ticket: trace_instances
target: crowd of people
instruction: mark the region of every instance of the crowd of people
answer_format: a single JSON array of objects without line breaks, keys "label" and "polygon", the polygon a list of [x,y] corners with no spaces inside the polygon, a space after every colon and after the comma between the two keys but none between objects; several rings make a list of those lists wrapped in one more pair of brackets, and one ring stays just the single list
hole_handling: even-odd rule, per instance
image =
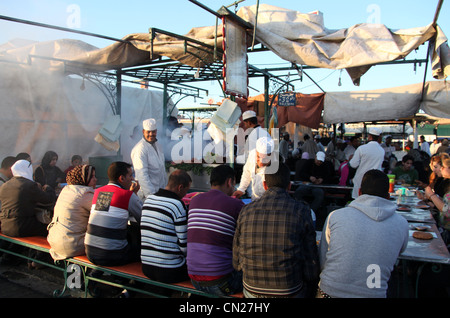
[{"label": "crowd of people", "polygon": [[[429,161],[430,175],[420,181],[419,173],[412,173],[416,160],[412,150],[390,169],[393,152],[388,139],[381,145],[381,130],[370,129],[367,140],[362,146],[359,138],[353,138],[347,143],[334,138],[324,147],[318,138],[305,135],[303,146],[289,151],[289,135],[284,134],[279,154],[270,135],[256,137],[254,148],[250,148],[238,188],[236,170],[226,164],[218,165],[211,171],[208,191],[194,195],[188,204],[183,199],[191,189],[192,179],[185,170],[175,170],[167,178],[164,153],[158,141],[155,119],[148,119],[143,122],[141,139],[131,151],[132,163],[112,162],[107,171],[109,183],[98,188],[95,167],[82,163],[81,157],[73,156],[71,166],[64,172],[56,166],[58,155],[50,151],[46,153],[40,165],[33,172],[30,158],[28,154],[3,159],[0,171],[1,232],[12,237],[46,236],[51,247],[50,254],[55,261],[84,254],[94,265],[115,266],[141,261],[143,273],[151,279],[166,283],[174,283],[190,280],[196,289],[220,296],[242,292],[247,298],[360,297],[386,297],[390,277],[399,255],[405,250],[408,239],[408,225],[405,219],[395,213],[396,206],[389,198],[389,173],[395,174],[398,182],[416,184],[425,189],[417,194],[433,208],[445,242],[449,244],[450,211],[449,198],[450,156],[443,150],[432,155]],[[294,166],[295,179],[316,184],[342,182],[353,185],[352,200],[347,206],[327,214],[318,246],[313,215],[322,202],[324,196],[305,184],[291,193],[291,171]],[[379,283],[374,287],[369,282],[368,275],[373,271],[379,273]],[[245,194],[253,199],[247,205],[241,199]],[[55,190],[62,183],[67,183],[58,194]],[[252,113],[247,113],[246,120],[255,117]],[[97,270],[91,275],[102,275]],[[259,128],[249,124],[248,129]],[[313,196],[309,203],[306,196]]]}]

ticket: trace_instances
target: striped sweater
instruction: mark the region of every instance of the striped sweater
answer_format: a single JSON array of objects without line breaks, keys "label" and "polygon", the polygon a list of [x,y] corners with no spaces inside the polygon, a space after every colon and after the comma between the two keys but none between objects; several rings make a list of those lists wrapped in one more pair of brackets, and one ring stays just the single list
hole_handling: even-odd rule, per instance
[{"label": "striped sweater", "polygon": [[213,189],[205,193],[199,194],[192,199],[189,206],[188,221],[188,251],[187,260],[188,272],[191,277],[198,276],[216,277],[228,274],[233,271],[232,260],[232,250],[233,240],[237,219],[244,204],[241,200],[233,198],[218,190]]},{"label": "striped sweater", "polygon": [[126,256],[128,249],[127,230],[128,222],[131,216],[139,222],[141,208],[141,204],[137,196],[131,191],[124,189],[117,185],[111,183],[95,190],[85,238],[86,255],[93,264],[104,265],[111,262],[112,264]]},{"label": "striped sweater", "polygon": [[168,268],[176,268],[185,264],[185,259],[187,247],[187,220],[186,209],[183,203],[175,193],[161,188],[157,193],[148,196],[143,205],[141,221],[141,259],[143,264],[159,267]]}]

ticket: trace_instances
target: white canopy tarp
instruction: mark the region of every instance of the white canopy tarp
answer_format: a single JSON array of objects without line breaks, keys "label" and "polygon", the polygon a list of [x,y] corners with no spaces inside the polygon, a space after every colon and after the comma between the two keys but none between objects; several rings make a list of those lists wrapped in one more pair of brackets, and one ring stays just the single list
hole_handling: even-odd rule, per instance
[{"label": "white canopy tarp", "polygon": [[[345,29],[331,30],[326,28],[321,12],[308,14],[269,5],[260,5],[258,10],[256,36],[258,40],[283,59],[294,63],[322,68],[339,69],[346,69],[356,85],[361,77],[373,64],[390,61],[406,57],[409,53],[431,38],[436,34],[437,38],[433,51],[433,76],[437,79],[442,79],[450,75],[450,56],[447,39],[439,27],[435,29],[431,23],[426,26],[414,28],[393,30],[384,25],[363,23],[355,25]],[[242,7],[237,15],[254,25],[256,20],[256,6]]]},{"label": "white canopy tarp", "polygon": [[[450,54],[446,37],[439,27],[434,28],[432,24],[415,28],[393,30],[384,25],[361,23],[345,29],[331,30],[326,28],[322,14],[307,14],[292,10],[261,4],[258,10],[257,25],[256,21],[256,6],[243,7],[236,13],[242,19],[256,26],[256,41],[263,44],[282,59],[298,64],[331,69],[346,69],[355,84],[359,83],[360,77],[374,64],[403,58],[435,35],[437,39],[432,51],[432,71],[435,79],[445,79],[450,73]],[[186,53],[184,41],[168,35],[157,34],[151,46],[150,36],[146,33],[135,33],[125,37],[131,44],[117,43],[84,56],[80,56],[76,60],[101,67],[112,66],[128,66],[147,63],[150,59],[148,52],[153,50],[153,59],[165,56],[194,67],[201,67],[214,61],[213,50],[195,49],[195,45],[190,45],[187,51],[195,54]],[[185,36],[199,41],[214,47],[216,27],[211,26],[194,28]],[[220,26],[217,30],[217,47],[222,47],[222,29]]]},{"label": "white canopy tarp", "polygon": [[[321,13],[303,13],[270,5],[260,4],[256,24],[256,5],[241,8],[237,13],[239,17],[256,27],[256,43],[260,42],[284,60],[298,64],[331,69],[346,69],[355,84],[359,83],[360,77],[373,65],[378,63],[392,61],[406,57],[409,53],[436,35],[436,40],[432,49],[432,71],[435,79],[445,79],[450,73],[450,54],[446,37],[440,28],[430,25],[414,28],[393,30],[384,25],[363,23],[343,29],[335,30],[327,29]],[[137,33],[128,35],[123,38],[126,42],[118,42],[101,49],[93,49],[83,52],[78,50],[79,56],[72,55],[69,59],[88,64],[93,68],[102,70],[127,67],[147,64],[151,61],[164,56],[193,67],[202,67],[214,61],[214,48],[216,40],[216,26],[192,28],[185,36],[211,46],[209,48],[201,47],[197,44],[190,42],[187,48],[183,39],[157,32],[152,42],[149,33]],[[217,47],[221,48],[223,39],[222,28],[217,27]],[[61,69],[62,65],[52,62],[52,67]],[[71,71],[66,65],[64,71]],[[216,57],[221,58],[220,53]]]},{"label": "white canopy tarp", "polygon": [[392,120],[412,117],[421,110],[430,115],[443,118],[450,118],[450,97],[449,84],[445,81],[432,81],[426,83],[424,89],[424,99],[421,103],[422,93],[422,83],[384,89],[364,91],[336,92],[327,92],[325,96],[323,116],[323,122],[327,124],[359,122],[368,121]]},{"label": "white canopy tarp", "polygon": [[[404,133],[408,134],[408,135],[413,133],[413,127],[408,123],[406,123],[404,127],[402,124],[393,124],[373,125],[369,125],[371,124],[366,125],[366,132],[371,127],[375,126],[381,130],[383,135],[388,134],[400,134]],[[364,133],[364,124],[362,123],[354,123],[352,124],[346,124],[345,127],[345,133]]]}]

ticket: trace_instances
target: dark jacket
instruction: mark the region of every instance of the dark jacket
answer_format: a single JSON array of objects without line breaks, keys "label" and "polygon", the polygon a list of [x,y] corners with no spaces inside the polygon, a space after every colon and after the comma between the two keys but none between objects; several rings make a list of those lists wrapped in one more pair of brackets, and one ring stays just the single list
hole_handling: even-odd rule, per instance
[{"label": "dark jacket", "polygon": [[54,188],[56,188],[58,184],[58,183],[62,183],[66,181],[66,176],[62,170],[56,166],[51,166],[43,167],[43,165],[39,165],[36,169],[33,176],[34,180],[42,185],[49,185]]},{"label": "dark jacket", "polygon": [[54,190],[49,187],[46,192],[40,189],[37,183],[22,177],[14,177],[0,187],[1,215],[0,213],[1,226],[1,230],[3,234],[14,237],[39,236],[47,236],[47,225],[39,222],[36,216],[36,208],[38,204],[47,205],[54,203],[57,199]]},{"label": "dark jacket", "polygon": [[310,181],[310,177],[313,176],[317,178],[323,178],[323,184],[332,184],[336,183],[334,169],[330,161],[325,161],[319,166],[315,164],[315,159],[309,159],[304,162],[302,166],[298,167],[298,172],[296,168],[296,180],[303,181]]}]

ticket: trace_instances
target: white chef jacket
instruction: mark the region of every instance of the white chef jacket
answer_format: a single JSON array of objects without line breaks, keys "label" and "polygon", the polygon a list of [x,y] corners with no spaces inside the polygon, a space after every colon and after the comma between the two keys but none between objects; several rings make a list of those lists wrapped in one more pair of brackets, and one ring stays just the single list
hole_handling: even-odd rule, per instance
[{"label": "white chef jacket", "polygon": [[365,173],[371,169],[375,169],[382,170],[382,164],[384,159],[385,151],[377,141],[370,141],[370,142],[357,148],[352,158],[349,162],[350,166],[357,169],[355,175],[353,179],[353,188],[352,197],[356,199],[359,195],[359,191],[361,184],[362,179]]},{"label": "white chef jacket", "polygon": [[160,188],[164,188],[167,184],[167,176],[165,168],[165,160],[164,151],[158,142],[152,144],[148,142],[143,138],[133,147],[131,154],[131,158],[135,172],[135,179],[139,181],[140,187],[138,194],[139,197],[144,200],[148,195],[156,193]]},{"label": "white chef jacket", "polygon": [[238,190],[245,193],[245,192],[251,184],[251,196],[252,200],[256,200],[263,195],[265,191],[263,185],[264,178],[265,172],[265,167],[257,169],[256,156],[256,149],[252,149],[249,153],[247,160],[243,168],[243,172],[241,177],[240,184]]}]

